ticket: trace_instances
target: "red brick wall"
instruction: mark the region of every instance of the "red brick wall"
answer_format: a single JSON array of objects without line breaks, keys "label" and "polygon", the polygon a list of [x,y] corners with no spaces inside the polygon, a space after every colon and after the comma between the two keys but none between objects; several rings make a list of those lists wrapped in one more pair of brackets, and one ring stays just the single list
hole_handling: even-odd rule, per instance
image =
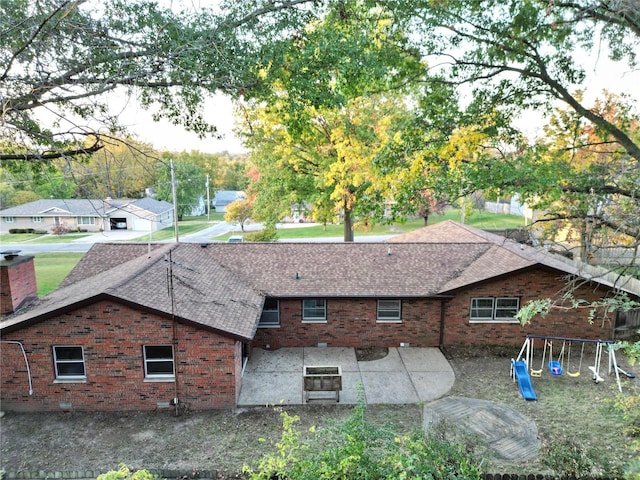
[{"label": "red brick wall", "polygon": [[[3,335],[2,340],[14,340],[22,342],[26,351],[33,381],[34,396],[29,396],[27,374],[24,360],[18,345],[2,343],[0,359],[0,397],[3,410],[52,411],[61,409],[60,402],[69,402],[74,410],[151,410],[157,408],[157,402],[167,402],[176,397],[175,382],[144,382],[143,345],[172,344],[174,328],[170,320],[136,310],[114,302],[103,302]],[[241,377],[241,343],[223,336],[187,325],[177,323],[174,356],[177,381],[177,398],[190,409],[207,409],[234,406],[240,389]],[[86,375],[86,383],[56,383],[52,350],[53,345],[78,345],[84,348]]]},{"label": "red brick wall", "polygon": [[32,256],[22,256],[9,260],[3,260],[0,266],[0,315],[4,315],[12,312],[27,300],[33,299],[37,298],[37,287],[34,264]]},{"label": "red brick wall", "polygon": [[[515,275],[503,279],[485,283],[457,292],[454,299],[448,302],[446,308],[446,328],[444,339],[444,346],[463,345],[521,345],[527,335],[536,335],[596,339],[611,339],[614,317],[603,318],[602,313],[592,325],[588,321],[588,309],[570,310],[553,309],[544,319],[535,317],[532,322],[524,327],[516,323],[469,323],[471,299],[475,297],[520,297],[520,306],[525,305],[528,301],[545,298],[558,298],[565,285],[566,280],[561,273],[555,272],[540,268]],[[574,297],[589,300],[595,300],[606,294],[606,289],[587,284],[581,287],[574,293]]]},{"label": "red brick wall", "polygon": [[[595,339],[611,339],[613,317],[604,319],[601,314],[593,324],[588,323],[588,309],[578,310],[554,310],[545,319],[537,318],[530,324],[524,327],[517,323],[470,323],[470,305],[472,297],[519,297],[521,307],[531,300],[546,298],[556,298],[566,285],[563,274],[543,269],[536,269],[456,292],[454,299],[420,299],[402,300],[402,323],[376,323],[376,310],[377,304],[375,299],[327,299],[327,323],[302,323],[302,299],[280,300],[280,328],[259,328],[252,345],[263,348],[268,344],[272,348],[315,346],[319,343],[326,343],[330,347],[399,346],[401,341],[417,347],[439,346],[441,301],[445,302],[445,331],[443,341],[443,346],[470,345],[521,345],[527,334]],[[594,301],[607,293],[602,287],[596,289],[593,285],[586,285],[575,291],[575,297]]]},{"label": "red brick wall", "polygon": [[437,300],[415,299],[403,299],[401,307],[402,323],[384,323],[376,321],[377,309],[377,299],[326,299],[327,323],[302,323],[302,299],[289,299],[280,301],[280,328],[259,328],[252,346],[263,347],[269,343],[270,348],[293,347],[313,347],[320,343],[326,343],[328,347],[357,347],[380,346],[392,347],[399,346],[402,341],[414,346],[426,347],[439,345],[440,308],[441,302]]}]

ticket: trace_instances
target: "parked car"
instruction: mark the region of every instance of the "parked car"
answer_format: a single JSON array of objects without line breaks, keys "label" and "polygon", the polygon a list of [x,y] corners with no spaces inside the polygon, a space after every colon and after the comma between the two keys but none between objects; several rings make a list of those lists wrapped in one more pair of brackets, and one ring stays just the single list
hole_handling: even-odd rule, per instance
[{"label": "parked car", "polygon": [[244,241],[242,236],[232,236],[226,241],[229,243],[241,243]]}]

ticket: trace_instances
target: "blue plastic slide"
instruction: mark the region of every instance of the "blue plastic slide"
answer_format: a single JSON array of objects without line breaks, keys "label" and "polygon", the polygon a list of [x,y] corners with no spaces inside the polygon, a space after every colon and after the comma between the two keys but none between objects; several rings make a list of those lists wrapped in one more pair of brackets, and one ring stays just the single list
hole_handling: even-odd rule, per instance
[{"label": "blue plastic slide", "polygon": [[529,401],[533,401],[537,400],[537,396],[533,388],[531,380],[526,365],[524,361],[513,361],[513,365],[515,376],[518,382],[519,387],[521,394],[524,399]]}]

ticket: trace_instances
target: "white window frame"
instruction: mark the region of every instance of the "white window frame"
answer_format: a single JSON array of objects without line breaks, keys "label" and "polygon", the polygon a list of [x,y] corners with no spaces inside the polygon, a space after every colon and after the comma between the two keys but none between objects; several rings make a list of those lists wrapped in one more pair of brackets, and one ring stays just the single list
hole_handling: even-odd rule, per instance
[{"label": "white window frame", "polygon": [[[265,302],[258,326],[261,328],[272,328],[280,326],[280,319],[279,300],[275,298],[266,298]],[[275,308],[267,308],[267,301],[275,302]],[[274,318],[275,316],[275,321],[263,321],[263,317],[265,320]]]},{"label": "white window frame", "polygon": [[[86,365],[84,353],[84,349],[82,346],[74,345],[57,345],[52,347],[54,364],[55,382],[79,382],[86,381]],[[62,358],[58,358],[59,354],[58,349],[80,349],[80,358],[74,358],[68,359]],[[60,371],[60,367],[67,365],[73,365],[81,364],[83,373],[81,374],[66,374]]]},{"label": "white window frame", "polygon": [[[175,378],[175,353],[173,345],[167,344],[152,344],[143,346],[144,371],[145,381],[173,381]],[[148,348],[171,348],[171,357],[147,358]],[[149,372],[149,364],[158,363],[167,363],[171,361],[171,373],[159,373]]]},{"label": "white window frame", "polygon": [[[500,321],[510,321],[515,320],[516,315],[519,310],[519,297],[497,297],[495,300],[494,319]],[[506,306],[499,306],[500,301],[508,301],[510,302],[515,301],[515,314],[507,316],[503,316],[498,312],[507,310],[512,311],[514,307],[512,305]]]},{"label": "white window frame", "polygon": [[15,223],[15,217],[11,216],[4,216],[6,217],[2,217],[4,223]]},{"label": "white window frame", "polygon": [[78,216],[77,218],[76,216],[76,221],[77,225],[95,225],[96,221],[95,217],[89,216]]},{"label": "white window frame", "polygon": [[31,217],[31,222],[34,223],[42,223],[43,221],[43,217],[39,216],[33,216],[35,217]]},{"label": "white window frame", "polygon": [[[302,321],[308,323],[327,323],[327,303],[326,299],[322,298],[311,298],[307,299],[302,299]],[[307,316],[306,311],[309,310],[318,310],[322,308],[323,312],[322,316]],[[308,302],[316,302],[316,305],[312,306],[304,306]],[[322,302],[322,306],[319,305],[319,302]]]},{"label": "white window frame", "polygon": [[[516,315],[519,309],[520,301],[519,297],[472,297],[470,305],[470,323],[519,323],[515,316],[501,316],[501,312],[508,310],[513,310],[513,306],[500,306],[500,303],[515,302],[515,307]],[[489,311],[489,306],[478,307],[476,303],[480,301],[491,301],[490,315],[486,315]],[[485,315],[481,316],[477,314],[479,310],[485,311]],[[474,317],[474,310],[476,314]]]},{"label": "white window frame", "polygon": [[401,322],[402,303],[400,299],[377,299],[377,314],[376,318],[377,322],[383,322],[397,323]]}]

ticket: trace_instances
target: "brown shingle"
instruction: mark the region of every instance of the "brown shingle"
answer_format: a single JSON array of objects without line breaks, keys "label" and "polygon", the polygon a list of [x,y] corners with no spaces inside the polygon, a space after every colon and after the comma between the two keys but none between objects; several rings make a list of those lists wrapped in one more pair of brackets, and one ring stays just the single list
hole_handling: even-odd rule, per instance
[{"label": "brown shingle", "polygon": [[442,285],[486,251],[490,245],[476,244],[452,245],[445,248],[438,244],[333,243],[242,243],[238,244],[212,244],[206,249],[213,259],[236,272],[268,296],[285,297],[424,297],[437,295]]},{"label": "brown shingle", "polygon": [[[55,291],[45,297],[25,313],[13,317],[1,324],[2,329],[9,328],[20,323],[72,309],[84,302],[106,297],[134,304],[167,315],[174,315],[178,318],[242,338],[249,339],[253,337],[262,308],[263,296],[243,281],[232,271],[209,259],[198,246],[190,244],[175,245],[162,245],[152,251],[94,275],[90,275]],[[98,247],[99,252],[128,255],[136,250],[129,245],[115,245],[110,248]],[[90,267],[80,267],[79,272],[88,272]],[[170,293],[169,285],[173,286],[174,304]],[[90,256],[88,261],[95,261],[95,256]]]}]

